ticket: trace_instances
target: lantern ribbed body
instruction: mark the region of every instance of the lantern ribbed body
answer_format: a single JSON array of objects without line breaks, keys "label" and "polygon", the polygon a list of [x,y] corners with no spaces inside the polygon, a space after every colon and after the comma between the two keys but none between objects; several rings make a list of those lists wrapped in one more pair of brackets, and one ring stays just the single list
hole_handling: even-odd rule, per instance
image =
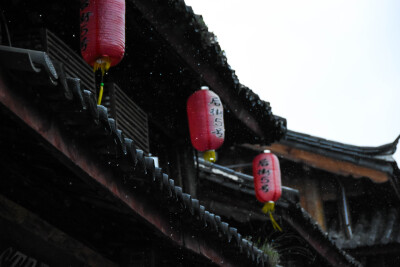
[{"label": "lantern ribbed body", "polygon": [[257,199],[263,203],[270,201],[276,202],[280,198],[281,194],[281,175],[278,157],[271,153],[262,153],[254,158],[253,163],[253,167],[254,187]]},{"label": "lantern ribbed body", "polygon": [[118,64],[123,58],[125,50],[125,0],[81,0],[80,17],[80,31],[81,53],[85,61],[89,64],[93,66],[97,59],[106,58],[110,60],[111,66]]},{"label": "lantern ribbed body", "polygon": [[225,133],[223,115],[223,108],[219,97],[213,92],[209,90],[199,90],[190,96],[187,102],[187,110],[190,134],[192,145],[199,151],[216,150],[223,144]]}]

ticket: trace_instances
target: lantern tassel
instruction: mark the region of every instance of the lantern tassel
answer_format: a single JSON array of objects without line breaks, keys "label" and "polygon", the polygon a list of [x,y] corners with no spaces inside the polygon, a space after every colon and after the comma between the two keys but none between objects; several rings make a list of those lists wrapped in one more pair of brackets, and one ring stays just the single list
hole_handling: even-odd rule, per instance
[{"label": "lantern tassel", "polygon": [[95,72],[100,69],[103,77],[105,74],[109,69],[111,65],[111,61],[110,57],[106,56],[104,56],[96,60],[93,66],[93,71]]},{"label": "lantern tassel", "polygon": [[213,163],[216,162],[216,155],[215,150],[208,150],[204,152],[203,157],[206,161]]},{"label": "lantern tassel", "polygon": [[272,213],[274,212],[275,208],[275,203],[272,201],[266,202],[262,209],[262,212],[265,214],[269,213],[269,215],[272,225],[275,230],[278,230],[282,232],[282,228],[279,225],[274,218]]},{"label": "lantern tassel", "polygon": [[111,63],[111,61],[109,57],[107,56],[103,56],[94,63],[93,67],[93,71],[95,72],[100,69],[101,71],[101,80],[99,93],[98,100],[97,104],[100,105],[102,100],[104,89],[104,81],[103,83],[105,73],[109,70]]}]

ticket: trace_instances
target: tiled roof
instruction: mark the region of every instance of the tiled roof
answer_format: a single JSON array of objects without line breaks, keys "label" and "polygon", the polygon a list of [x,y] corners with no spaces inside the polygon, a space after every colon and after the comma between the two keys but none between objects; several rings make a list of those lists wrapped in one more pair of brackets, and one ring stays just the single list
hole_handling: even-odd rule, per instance
[{"label": "tiled roof", "polygon": [[[314,219],[301,207],[299,203],[294,204],[296,205],[289,205],[289,207],[285,209],[282,209],[282,217],[291,224],[297,231],[302,232],[302,235],[310,237],[310,241],[315,249],[316,245],[320,249],[326,253],[325,256],[328,262],[329,262],[334,266],[363,266],[349,254],[336,245],[333,239],[330,238],[327,233],[323,231]],[[325,249],[329,251],[327,254]]]},{"label": "tiled roof", "polygon": [[[277,213],[281,215],[295,230],[307,240],[314,249],[324,257],[326,257],[330,263],[336,266],[362,266],[355,259],[340,248],[328,234],[323,231],[314,219],[300,206],[299,201],[298,191],[287,187],[282,187],[282,194],[281,199],[277,202],[277,206],[282,208],[277,209]],[[236,172],[231,169],[215,164],[207,162],[199,158],[199,165],[201,172],[207,173],[203,178],[226,187],[232,190],[238,191],[245,194],[251,195],[255,197],[253,181],[253,177],[242,173]]]},{"label": "tiled roof", "polygon": [[359,178],[366,177],[377,183],[390,182],[394,194],[400,199],[400,172],[396,162],[393,157],[396,150],[400,135],[391,143],[375,147],[364,147],[345,144],[309,135],[288,130],[286,136],[279,141],[270,146],[250,145],[245,144],[244,147],[256,151],[260,151],[269,149],[284,159],[294,162],[299,162],[317,169],[321,169],[328,172],[343,176],[350,176],[354,178]]},{"label": "tiled roof", "polygon": [[361,247],[368,247],[395,244],[400,244],[400,231],[398,226],[400,223],[400,219],[397,208],[383,208],[383,209],[367,214],[359,214],[355,220],[353,217],[353,232],[351,238],[347,238],[343,232],[344,231],[339,231],[339,222],[335,219],[329,226],[329,235],[338,247],[345,249],[353,249]]},{"label": "tiled roof", "polygon": [[[226,100],[232,96],[255,120],[264,134],[264,136],[255,140],[247,140],[247,142],[256,142],[271,143],[283,137],[286,132],[286,119],[276,116],[272,112],[270,103],[260,99],[260,97],[249,88],[239,82],[238,76],[228,63],[225,53],[220,46],[215,35],[209,31],[201,15],[195,15],[191,7],[186,5],[184,0],[164,1],[133,0],[132,2],[135,7],[139,9],[155,28],[174,48],[181,57],[196,71],[200,74],[206,83],[214,82],[215,84],[208,84],[210,88],[218,92],[216,80],[223,84],[225,92],[229,97],[220,94],[221,99]],[[240,110],[237,111],[238,107],[230,106],[231,112],[240,117]],[[208,75],[207,72],[212,68],[212,73]],[[202,69],[206,64],[208,69]],[[239,118],[244,121],[246,118]],[[183,39],[187,44],[183,44]]]},{"label": "tiled roof", "polygon": [[[336,160],[353,164],[365,168],[371,169],[385,174],[389,179],[394,191],[398,198],[400,198],[400,172],[396,162],[393,157],[393,155],[396,151],[400,136],[399,136],[391,143],[376,147],[363,147],[345,144],[305,134],[292,131],[288,131],[284,139],[279,142],[281,144],[294,148],[313,153]],[[374,180],[371,176],[370,178]]]},{"label": "tiled roof", "polygon": [[308,150],[313,150],[317,151],[322,150],[326,153],[328,152],[337,153],[337,157],[347,158],[346,155],[353,156],[350,158],[358,157],[391,162],[395,160],[391,157],[395,153],[400,136],[398,137],[391,143],[376,147],[364,147],[345,144],[309,135],[306,134],[288,130],[286,134],[284,139],[281,140],[281,143],[285,143],[290,144],[294,146]]},{"label": "tiled roof", "polygon": [[[45,53],[36,51],[0,46],[0,65],[7,70],[13,85],[23,85],[33,89],[16,92],[23,98],[31,98],[35,109],[46,110],[46,113],[56,114],[57,120],[63,125],[61,131],[66,132],[77,139],[85,139],[86,148],[98,156],[103,163],[110,166],[114,172],[122,175],[138,186],[152,191],[156,195],[161,197],[162,203],[166,203],[167,208],[172,212],[180,210],[188,223],[199,225],[213,238],[226,243],[227,247],[233,247],[237,255],[258,265],[269,266],[268,256],[239,234],[237,230],[221,220],[220,216],[207,211],[204,206],[200,205],[198,200],[183,192],[181,187],[175,185],[174,180],[170,178],[159,168],[155,167],[153,159],[144,155],[143,151],[136,148],[133,140],[124,137],[124,133],[117,128],[114,119],[110,118],[106,108],[100,105],[96,105],[96,99],[92,92],[80,89],[80,79],[72,77],[65,77],[62,67],[56,62],[52,62]],[[11,104],[13,92],[8,91],[3,82],[0,101],[10,109],[17,108]],[[26,83],[20,80],[24,75]],[[36,129],[39,133],[42,129]],[[115,188],[109,188],[114,192]],[[129,187],[124,189],[130,191]]]}]

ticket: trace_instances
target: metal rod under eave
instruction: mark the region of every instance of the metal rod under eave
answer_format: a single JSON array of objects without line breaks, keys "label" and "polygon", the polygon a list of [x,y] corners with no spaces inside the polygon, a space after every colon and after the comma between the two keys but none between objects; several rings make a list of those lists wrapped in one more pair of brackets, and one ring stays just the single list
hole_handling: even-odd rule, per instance
[{"label": "metal rod under eave", "polygon": [[340,205],[339,209],[341,212],[340,214],[342,223],[343,223],[345,235],[347,239],[351,239],[352,237],[351,217],[349,207],[347,200],[345,189],[343,185],[340,181],[341,180],[337,179],[338,185],[339,183],[340,197]]}]

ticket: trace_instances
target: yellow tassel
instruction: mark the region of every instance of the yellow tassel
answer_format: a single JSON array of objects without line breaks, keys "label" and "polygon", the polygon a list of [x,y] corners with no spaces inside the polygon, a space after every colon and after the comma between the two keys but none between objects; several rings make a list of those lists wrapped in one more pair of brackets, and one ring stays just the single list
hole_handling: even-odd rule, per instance
[{"label": "yellow tassel", "polygon": [[96,104],[100,105],[101,104],[104,88],[104,84],[102,81],[100,84],[99,96],[98,97],[98,103]]},{"label": "yellow tassel", "polygon": [[108,56],[104,56],[96,60],[93,66],[93,71],[95,72],[100,69],[103,77],[105,74],[109,69],[111,65],[111,61],[109,57]]},{"label": "yellow tassel", "polygon": [[93,66],[93,71],[95,72],[100,69],[101,70],[102,78],[101,80],[99,93],[98,100],[97,104],[100,105],[102,100],[103,95],[104,87],[103,79],[105,74],[109,69],[111,65],[111,61],[109,57],[108,56],[104,56],[98,59],[97,59]]},{"label": "yellow tassel", "polygon": [[216,162],[216,155],[215,150],[208,150],[204,152],[203,157],[206,161],[213,163]]},{"label": "yellow tassel", "polygon": [[275,203],[272,201],[266,202],[262,209],[262,212],[265,214],[269,213],[269,215],[273,228],[276,230],[282,231],[282,229],[279,225],[274,218],[272,213],[274,212],[275,208]]}]

